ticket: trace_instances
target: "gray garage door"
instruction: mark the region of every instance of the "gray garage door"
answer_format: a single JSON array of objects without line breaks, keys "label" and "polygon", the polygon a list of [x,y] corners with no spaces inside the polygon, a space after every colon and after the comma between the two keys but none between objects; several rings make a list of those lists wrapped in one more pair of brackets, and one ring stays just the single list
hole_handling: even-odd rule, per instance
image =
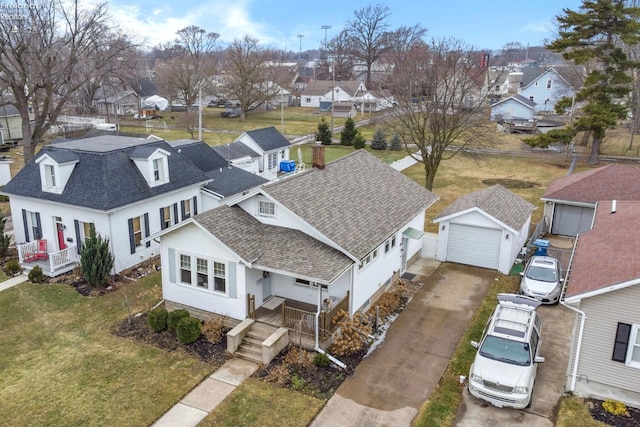
[{"label": "gray garage door", "polygon": [[554,234],[568,236],[576,236],[577,234],[590,229],[592,223],[594,212],[594,208],[556,204],[554,212],[553,222],[551,232]]},{"label": "gray garage door", "polygon": [[500,251],[502,240],[502,231],[498,230],[457,224],[450,224],[447,251],[447,261],[495,269],[499,267]]}]

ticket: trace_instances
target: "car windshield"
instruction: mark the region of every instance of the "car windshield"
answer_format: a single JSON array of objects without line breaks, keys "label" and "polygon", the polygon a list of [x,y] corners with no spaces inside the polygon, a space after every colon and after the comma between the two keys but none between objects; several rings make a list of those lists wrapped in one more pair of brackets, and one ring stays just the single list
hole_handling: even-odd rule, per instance
[{"label": "car windshield", "polygon": [[519,342],[500,337],[489,335],[485,339],[479,351],[482,356],[495,360],[516,365],[527,366],[531,363],[529,347],[528,343]]},{"label": "car windshield", "polygon": [[546,268],[533,265],[528,268],[526,276],[530,279],[538,281],[549,282],[557,282],[556,269],[554,268]]}]

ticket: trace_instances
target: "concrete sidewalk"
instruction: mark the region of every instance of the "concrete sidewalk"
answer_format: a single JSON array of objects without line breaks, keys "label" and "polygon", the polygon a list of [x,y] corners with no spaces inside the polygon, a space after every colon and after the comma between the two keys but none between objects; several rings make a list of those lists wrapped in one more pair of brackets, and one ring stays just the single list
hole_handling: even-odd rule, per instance
[{"label": "concrete sidewalk", "polygon": [[258,364],[240,359],[231,359],[197,386],[158,420],[152,426],[157,427],[194,427],[203,419],[218,405],[241,383],[258,369]]},{"label": "concrete sidewalk", "polygon": [[11,278],[3,282],[0,282],[0,291],[2,291],[9,288],[24,282],[28,281],[28,275],[23,273],[19,275]]}]

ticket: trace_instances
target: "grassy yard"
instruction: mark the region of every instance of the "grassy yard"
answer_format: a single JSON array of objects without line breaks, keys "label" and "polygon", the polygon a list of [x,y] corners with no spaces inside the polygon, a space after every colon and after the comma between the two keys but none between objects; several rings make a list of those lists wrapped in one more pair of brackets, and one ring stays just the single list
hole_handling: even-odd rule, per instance
[{"label": "grassy yard", "polygon": [[246,426],[279,427],[303,427],[309,424],[324,404],[322,400],[294,391],[278,387],[253,379],[248,379],[239,386],[216,408],[200,423],[198,427],[214,427],[223,426],[227,427]]},{"label": "grassy yard", "polygon": [[26,283],[0,292],[0,373],[0,425],[92,426],[97,425],[149,425],[211,372],[212,368],[180,352],[171,353],[111,335],[110,328],[117,322],[126,318],[129,303],[137,310],[147,310],[161,298],[160,274],[154,274],[106,296],[91,298],[82,297],[70,286],[62,284],[50,285],[37,285]]}]

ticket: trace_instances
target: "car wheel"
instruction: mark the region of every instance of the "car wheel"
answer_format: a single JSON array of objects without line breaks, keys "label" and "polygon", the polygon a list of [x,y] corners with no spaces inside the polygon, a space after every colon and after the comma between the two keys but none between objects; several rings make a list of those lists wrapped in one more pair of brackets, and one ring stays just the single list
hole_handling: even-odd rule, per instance
[{"label": "car wheel", "polygon": [[532,398],[533,394],[531,394],[531,395],[528,402],[526,406],[527,410],[529,408],[531,408],[532,404]]}]

